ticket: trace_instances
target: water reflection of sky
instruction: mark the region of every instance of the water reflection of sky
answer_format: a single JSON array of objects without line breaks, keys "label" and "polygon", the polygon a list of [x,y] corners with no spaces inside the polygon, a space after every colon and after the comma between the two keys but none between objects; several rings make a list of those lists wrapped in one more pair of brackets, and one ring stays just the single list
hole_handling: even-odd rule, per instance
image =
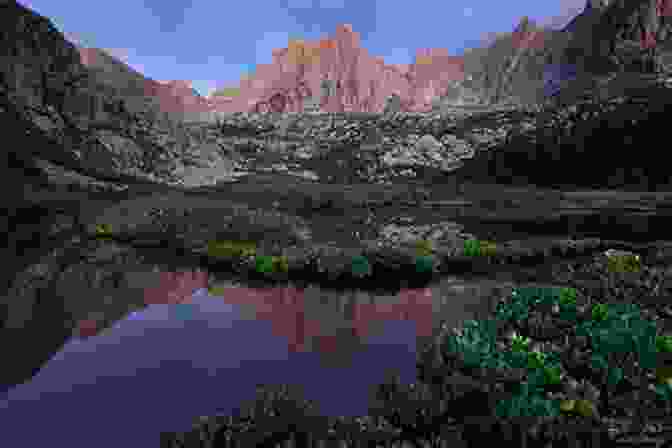
[{"label": "water reflection of sky", "polygon": [[[268,289],[230,287],[214,296],[201,289],[181,303],[153,303],[87,338],[72,337],[32,380],[8,393],[10,401],[0,404],[0,422],[6,421],[13,433],[3,437],[47,437],[34,445],[62,439],[69,442],[63,446],[99,446],[151,446],[151,434],[169,430],[187,430],[198,416],[220,413],[231,414],[241,403],[254,398],[256,384],[295,384],[302,388],[306,398],[317,402],[319,412],[329,415],[366,415],[372,387],[383,382],[392,368],[406,384],[415,381],[416,342],[418,336],[432,330],[431,290],[427,289],[408,290],[369,304],[356,294],[339,293],[340,300],[324,296],[324,291],[289,287]],[[106,431],[105,426],[110,422],[124,431]],[[40,431],[29,430],[35,421],[43,422]]]}]

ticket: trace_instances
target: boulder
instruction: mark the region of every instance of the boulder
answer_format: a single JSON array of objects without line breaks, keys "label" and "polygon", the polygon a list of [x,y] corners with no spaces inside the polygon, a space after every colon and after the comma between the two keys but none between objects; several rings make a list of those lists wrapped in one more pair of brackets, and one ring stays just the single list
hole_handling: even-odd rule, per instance
[{"label": "boulder", "polygon": [[529,186],[567,190],[596,189],[609,189],[627,191],[668,191],[672,182],[668,166],[665,162],[666,154],[654,145],[647,144],[651,135],[656,135],[666,119],[665,109],[672,99],[672,92],[664,76],[652,77],[641,74],[623,73],[601,82],[599,92],[589,86],[569,93],[563,92],[553,104],[546,105],[529,124],[520,123],[508,132],[506,139],[494,145],[487,151],[481,151],[458,172],[462,179],[479,184],[495,178],[498,184]]}]

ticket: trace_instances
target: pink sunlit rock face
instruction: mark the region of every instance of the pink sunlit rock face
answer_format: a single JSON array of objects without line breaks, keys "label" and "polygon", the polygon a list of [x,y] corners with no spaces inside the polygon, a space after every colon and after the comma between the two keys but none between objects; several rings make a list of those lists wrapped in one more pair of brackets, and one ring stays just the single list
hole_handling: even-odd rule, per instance
[{"label": "pink sunlit rock face", "polygon": [[[156,98],[162,110],[169,113],[297,112],[304,110],[308,99],[318,102],[321,110],[327,112],[383,112],[388,98],[397,94],[403,111],[426,112],[432,109],[432,101],[443,96],[454,83],[465,80],[464,56],[451,56],[446,49],[430,48],[417,50],[413,64],[386,64],[383,58],[370,54],[361,45],[359,34],[348,25],[339,25],[333,35],[316,41],[290,41],[286,48],[273,49],[271,64],[259,64],[254,73],[239,82],[237,96],[213,95],[204,99],[193,90],[188,80],[158,81],[145,77],[100,50],[79,48],[82,61],[87,66],[96,67],[114,62],[115,68],[125,67],[142,86],[146,95]],[[543,46],[543,34],[520,26],[511,37],[515,47]],[[333,89],[330,95],[323,96],[322,84],[325,79],[331,81]]]},{"label": "pink sunlit rock face", "polygon": [[272,64],[261,64],[251,78],[241,81],[241,93],[234,98],[218,98],[212,105],[217,112],[285,111],[296,112],[303,110],[303,100],[309,97],[321,98],[321,84],[324,79],[332,80],[335,88],[334,94],[327,97],[320,104],[322,110],[329,112],[382,112],[387,98],[395,94],[401,98],[402,109],[409,111],[427,111],[431,106],[431,98],[441,96],[451,81],[464,79],[462,58],[454,56],[449,56],[447,50],[433,49],[417,51],[415,63],[409,65],[387,64],[381,58],[370,55],[367,50],[361,47],[360,36],[348,25],[340,25],[333,36],[316,41],[291,41],[286,48],[274,50]]}]

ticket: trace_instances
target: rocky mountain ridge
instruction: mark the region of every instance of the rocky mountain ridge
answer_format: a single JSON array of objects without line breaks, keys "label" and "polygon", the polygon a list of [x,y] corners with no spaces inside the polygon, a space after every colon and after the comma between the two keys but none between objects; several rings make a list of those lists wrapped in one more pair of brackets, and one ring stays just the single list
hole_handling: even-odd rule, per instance
[{"label": "rocky mountain ridge", "polygon": [[[498,34],[492,42],[453,57],[445,49],[433,48],[418,50],[414,62],[408,65],[388,64],[381,58],[370,55],[360,44],[359,35],[348,25],[339,25],[331,36],[315,41],[290,41],[287,47],[273,50],[273,63],[260,65],[254,73],[240,81],[236,95],[212,95],[204,99],[193,91],[188,81],[159,82],[147,79],[143,80],[145,95],[157,98],[162,111],[174,116],[198,121],[237,112],[299,112],[319,109],[325,112],[376,112],[391,111],[426,112],[441,106],[504,104],[532,105],[545,101],[549,95],[549,85],[558,80],[585,78],[612,71],[643,71],[652,73],[662,71],[670,59],[669,42],[669,19],[671,7],[668,0],[638,0],[622,8],[618,2],[587,2],[584,10],[561,29],[542,28],[524,16],[512,32]],[[110,64],[111,57],[100,50],[81,48],[82,62],[93,71]],[[125,65],[117,60],[113,65]]]},{"label": "rocky mountain ridge", "polygon": [[[255,72],[241,81],[235,96],[215,95],[204,98],[194,94],[187,81],[160,82],[146,79],[146,94],[157,97],[164,111],[171,114],[182,112],[192,117],[239,112],[296,112],[318,108],[325,112],[383,112],[391,96],[398,97],[398,105],[392,104],[391,109],[414,112],[429,111],[439,103],[459,106],[497,103],[506,98],[521,94],[496,85],[511,84],[511,74],[520,67],[519,60],[531,51],[538,52],[543,49],[550,31],[537,26],[525,16],[511,33],[501,33],[494,43],[460,56],[449,55],[447,50],[439,48],[418,49],[413,64],[388,64],[381,58],[370,55],[360,44],[359,35],[348,25],[339,25],[333,35],[317,41],[290,41],[287,47],[273,50],[273,63],[260,65]],[[89,69],[98,70],[114,58],[97,49],[81,49],[82,61]],[[544,67],[536,67],[534,75],[537,82]],[[527,83],[526,89],[530,91],[528,79],[516,81],[517,85]],[[489,56],[493,63],[482,63]],[[494,81],[501,71],[500,81]],[[538,98],[528,98],[528,102]]]}]

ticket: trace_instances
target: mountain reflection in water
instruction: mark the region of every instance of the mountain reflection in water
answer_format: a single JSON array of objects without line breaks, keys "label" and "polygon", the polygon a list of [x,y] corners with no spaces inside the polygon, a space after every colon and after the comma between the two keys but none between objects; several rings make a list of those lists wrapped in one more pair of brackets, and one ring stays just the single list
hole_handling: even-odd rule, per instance
[{"label": "mountain reflection in water", "polygon": [[[5,429],[3,437],[16,438],[17,446],[39,446],[55,439],[65,446],[120,446],[152,446],[161,431],[187,431],[199,416],[234,413],[243,404],[254,400],[257,385],[266,384],[287,384],[298,386],[306,399],[314,401],[321,415],[365,416],[375,387],[396,373],[403,384],[416,381],[416,343],[418,335],[431,330],[431,292],[427,289],[407,290],[380,303],[359,303],[358,293],[340,300],[327,297],[318,289],[229,287],[214,296],[202,289],[180,304],[153,303],[87,338],[72,337],[44,366],[32,380],[9,391],[5,401],[0,401],[0,422]],[[110,432],[111,423],[123,430]],[[40,421],[40,431],[33,430],[36,421]]]}]

